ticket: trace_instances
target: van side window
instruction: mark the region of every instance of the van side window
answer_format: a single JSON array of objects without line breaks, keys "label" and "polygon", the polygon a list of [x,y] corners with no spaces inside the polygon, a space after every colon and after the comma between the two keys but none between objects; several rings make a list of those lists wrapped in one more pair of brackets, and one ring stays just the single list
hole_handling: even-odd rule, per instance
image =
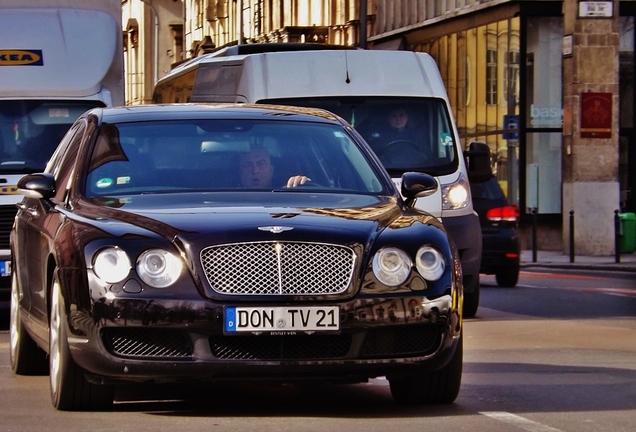
[{"label": "van side window", "polygon": [[186,103],[190,101],[192,94],[196,74],[196,70],[193,70],[186,73],[176,76],[170,80],[164,81],[156,86],[153,96],[153,103]]},{"label": "van side window", "polygon": [[194,97],[191,99],[194,101],[222,101],[233,102],[237,94],[242,70],[242,62],[235,64],[216,64],[200,65],[197,72],[193,90]]}]

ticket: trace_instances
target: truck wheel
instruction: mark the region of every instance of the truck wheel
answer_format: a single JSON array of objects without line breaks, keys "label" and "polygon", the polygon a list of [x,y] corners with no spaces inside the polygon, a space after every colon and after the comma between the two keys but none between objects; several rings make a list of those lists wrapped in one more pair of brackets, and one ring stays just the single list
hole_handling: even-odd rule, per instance
[{"label": "truck wheel", "polygon": [[477,312],[479,304],[480,298],[480,284],[479,275],[473,278],[473,283],[474,287],[471,292],[464,289],[463,306],[463,318],[471,318],[475,316]]},{"label": "truck wheel", "polygon": [[495,274],[497,284],[501,287],[513,287],[517,284],[519,277],[519,271],[520,271],[519,267],[513,267],[500,270]]},{"label": "truck wheel", "polygon": [[49,367],[51,399],[53,406],[59,410],[68,410],[72,411],[79,410],[105,409],[112,406],[114,398],[114,387],[106,385],[96,385],[87,381],[81,369],[76,365],[71,356],[67,338],[68,335],[65,310],[59,282],[55,277],[52,283],[49,341],[50,345]]},{"label": "truck wheel", "polygon": [[19,288],[17,282],[17,277],[15,272],[12,277],[10,315],[10,362],[13,372],[20,375],[44,375],[48,372],[46,353],[41,349],[36,344],[28,333],[22,321],[21,312],[19,305]]},{"label": "truck wheel", "polygon": [[389,377],[390,389],[393,397],[396,402],[401,405],[446,404],[453,403],[457,397],[461,386],[461,382],[463,365],[463,336],[460,336],[454,353],[448,364],[441,369],[409,376]]}]

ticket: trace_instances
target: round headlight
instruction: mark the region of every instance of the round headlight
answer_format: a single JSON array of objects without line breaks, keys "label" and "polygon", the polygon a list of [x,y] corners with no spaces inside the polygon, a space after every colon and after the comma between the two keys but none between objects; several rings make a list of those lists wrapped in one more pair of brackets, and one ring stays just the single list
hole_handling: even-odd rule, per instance
[{"label": "round headlight", "polygon": [[449,210],[465,208],[469,204],[470,200],[469,185],[462,175],[456,182],[442,186],[442,202],[444,210]]},{"label": "round headlight", "polygon": [[418,251],[416,257],[416,267],[421,276],[426,279],[432,281],[438,280],[442,275],[445,269],[445,260],[442,254],[436,249],[430,246],[423,246]]},{"label": "round headlight", "polygon": [[165,250],[159,249],[151,249],[142,253],[139,257],[137,263],[137,272],[139,276],[144,282],[153,287],[158,288],[166,287],[174,283],[180,275],[182,270],[182,262],[180,258]]},{"label": "round headlight", "polygon": [[109,247],[99,251],[93,258],[93,270],[97,277],[107,283],[116,283],[120,282],[129,274],[131,267],[130,261],[127,255],[123,250],[116,247]]},{"label": "round headlight", "polygon": [[408,255],[402,250],[392,247],[388,247],[379,250],[375,255],[373,259],[373,270],[375,275],[381,283],[390,286],[396,286],[405,282],[409,275],[412,267],[412,261]]}]

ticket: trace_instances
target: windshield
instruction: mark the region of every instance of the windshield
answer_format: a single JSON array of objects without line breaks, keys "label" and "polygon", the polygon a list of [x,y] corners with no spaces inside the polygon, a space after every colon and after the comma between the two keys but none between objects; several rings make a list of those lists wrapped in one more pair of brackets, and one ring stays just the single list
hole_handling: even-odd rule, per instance
[{"label": "windshield", "polygon": [[344,97],[327,97],[323,98],[310,98],[269,99],[261,102],[321,108],[326,109],[339,115],[349,122],[364,138],[374,150],[388,170],[394,175],[413,170],[420,171],[439,176],[456,172],[458,165],[458,160],[451,120],[443,100],[435,98]]},{"label": "windshield", "polygon": [[0,174],[39,172],[43,171],[48,160],[72,123],[86,110],[103,104],[97,101],[81,102],[70,101],[4,100],[0,102]]},{"label": "windshield", "polygon": [[92,197],[184,191],[256,190],[281,192],[308,191],[324,191],[348,193],[387,194],[387,183],[382,181],[381,172],[371,161],[370,154],[365,152],[342,127],[329,124],[276,120],[236,120],[219,119],[207,120],[157,121],[101,125],[89,163],[85,187],[85,196]]}]

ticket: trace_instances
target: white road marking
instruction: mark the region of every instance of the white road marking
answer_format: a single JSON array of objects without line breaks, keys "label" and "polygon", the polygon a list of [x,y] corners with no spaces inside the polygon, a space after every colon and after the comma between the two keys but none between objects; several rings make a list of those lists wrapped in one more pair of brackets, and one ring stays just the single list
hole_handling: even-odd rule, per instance
[{"label": "white road marking", "polygon": [[481,414],[505,423],[513,425],[529,432],[564,432],[560,430],[534,421],[532,421],[520,416],[505,412],[479,412]]}]

